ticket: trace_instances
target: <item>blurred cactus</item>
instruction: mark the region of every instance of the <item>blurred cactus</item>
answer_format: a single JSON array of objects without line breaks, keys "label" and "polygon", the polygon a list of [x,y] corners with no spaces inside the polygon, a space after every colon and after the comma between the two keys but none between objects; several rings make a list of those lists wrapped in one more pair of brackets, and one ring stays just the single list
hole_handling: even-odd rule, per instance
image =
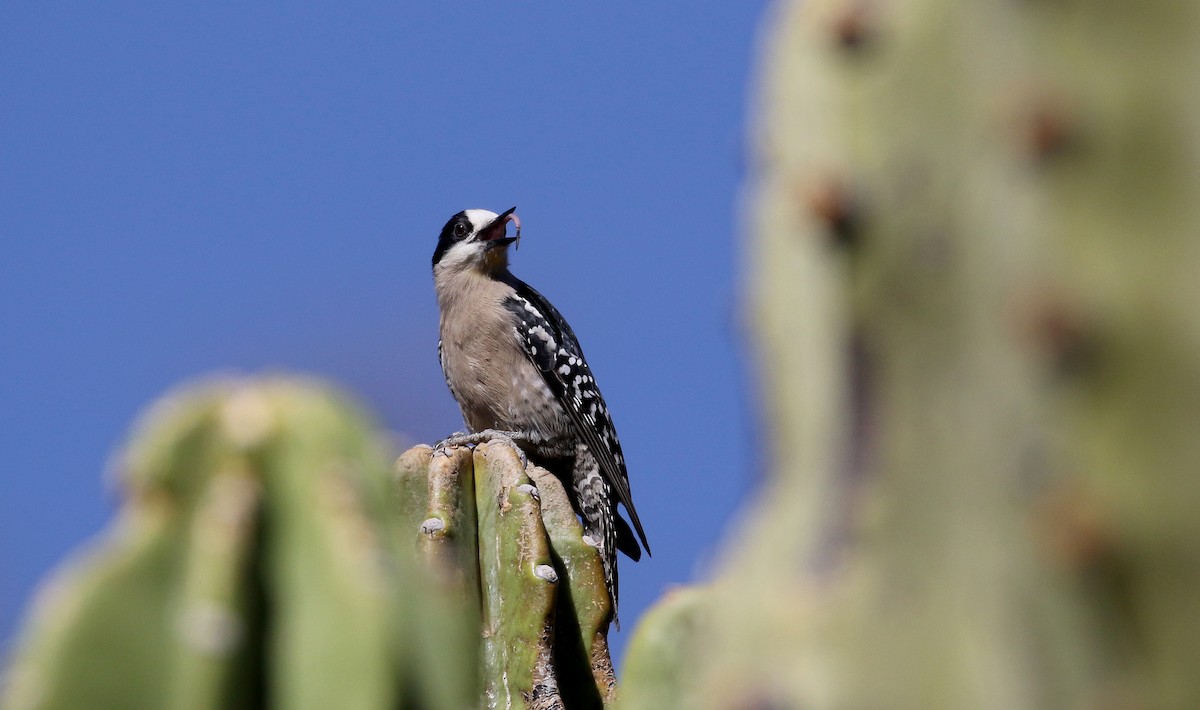
[{"label": "blurred cactus", "polygon": [[101,544],[64,569],[42,592],[7,674],[2,705],[10,710],[100,708],[360,708],[463,708],[474,702],[476,670],[471,654],[477,636],[458,609],[414,575],[397,526],[385,452],[369,424],[348,404],[318,384],[275,378],[264,381],[222,380],[182,390],[153,407],[139,424],[119,466],[122,503],[117,523]]},{"label": "blurred cactus", "polygon": [[607,630],[612,612],[597,551],[583,542],[583,531],[562,485],[551,473],[531,464],[526,471],[512,450],[502,445],[482,445],[474,451],[453,448],[438,456],[428,447],[415,447],[400,458],[396,471],[403,504],[401,524],[420,538],[421,555],[448,595],[466,601],[483,629],[482,666],[485,707],[572,708],[598,707],[614,699],[615,681],[607,647]]},{"label": "blurred cactus", "polygon": [[770,478],[738,526],[712,588],[669,599],[638,628],[625,668],[624,707],[982,708],[1199,707],[1200,549],[1200,310],[1200,81],[1200,7],[1194,3],[965,3],[952,0],[876,3],[853,0],[795,0],[778,5],[762,69],[749,279],[770,443]]},{"label": "blurred cactus", "polygon": [[681,707],[700,702],[698,695],[700,676],[697,652],[708,641],[711,621],[711,596],[704,588],[679,588],[671,591],[642,618],[628,647],[622,683],[622,710],[652,710]]}]

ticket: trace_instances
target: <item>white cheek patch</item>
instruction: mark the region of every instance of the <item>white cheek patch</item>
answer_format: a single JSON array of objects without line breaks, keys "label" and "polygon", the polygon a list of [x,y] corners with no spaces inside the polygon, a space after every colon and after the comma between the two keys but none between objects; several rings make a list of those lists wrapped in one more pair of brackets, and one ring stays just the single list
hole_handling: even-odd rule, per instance
[{"label": "white cheek patch", "polygon": [[482,256],[484,249],[484,244],[477,242],[459,242],[450,247],[443,255],[438,264],[440,267],[452,270],[458,270],[478,262]]}]

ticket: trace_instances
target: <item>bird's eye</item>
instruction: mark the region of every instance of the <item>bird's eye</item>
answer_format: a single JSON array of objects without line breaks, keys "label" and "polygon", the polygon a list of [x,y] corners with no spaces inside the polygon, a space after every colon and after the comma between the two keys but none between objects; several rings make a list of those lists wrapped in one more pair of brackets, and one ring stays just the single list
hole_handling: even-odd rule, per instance
[{"label": "bird's eye", "polygon": [[466,224],[462,222],[459,222],[454,225],[453,229],[453,233],[455,237],[460,239],[465,237],[468,233],[468,228]]}]

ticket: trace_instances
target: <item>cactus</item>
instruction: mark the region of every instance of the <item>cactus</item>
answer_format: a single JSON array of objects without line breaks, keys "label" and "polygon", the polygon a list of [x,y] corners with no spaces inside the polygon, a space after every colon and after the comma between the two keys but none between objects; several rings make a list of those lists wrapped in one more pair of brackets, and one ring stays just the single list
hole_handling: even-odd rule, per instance
[{"label": "cactus", "polygon": [[101,544],[67,566],[41,594],[9,672],[2,700],[12,710],[102,707],[204,710],[263,706],[356,709],[500,707],[599,707],[615,697],[615,679],[606,643],[611,610],[598,551],[587,545],[565,490],[555,476],[536,466],[525,470],[513,451],[500,445],[450,450],[445,457],[419,446],[400,457],[389,479],[381,439],[355,409],[325,387],[301,380],[277,378],[259,381],[225,379],[183,389],[150,408],[120,460],[122,504],[117,525]]},{"label": "cactus", "polygon": [[680,588],[671,591],[640,620],[635,634],[628,647],[625,671],[622,681],[622,710],[657,710],[666,708],[687,707],[687,703],[701,703],[696,693],[700,679],[700,668],[693,651],[708,641],[708,629],[710,625],[712,596],[705,588]]},{"label": "cactus", "polygon": [[583,532],[560,480],[537,465],[524,468],[513,451],[502,444],[485,444],[474,449],[449,449],[444,456],[423,445],[404,453],[397,464],[397,479],[402,501],[401,525],[412,531],[424,560],[449,595],[469,603],[482,627],[483,706],[487,707],[574,708],[599,706],[615,698],[615,680],[605,638],[612,612],[597,551],[583,542]]},{"label": "cactus", "polygon": [[1200,686],[1191,667],[1200,655],[1198,550],[1200,431],[1199,231],[1200,97],[1195,48],[1200,37],[1200,6],[1159,0],[1130,6],[1095,2],[1007,3],[796,0],[780,4],[764,64],[751,232],[752,304],[769,426],[771,476],[734,531],[713,584],[683,602],[672,598],[646,616],[628,656],[622,698],[628,708],[808,707],[823,708],[1200,707]]},{"label": "cactus", "polygon": [[259,381],[225,379],[183,389],[156,405],[144,417],[120,461],[121,507],[117,523],[103,541],[69,565],[42,591],[7,676],[2,705],[13,710],[95,707],[204,709],[272,706],[298,708],[459,708],[471,705],[476,672],[469,653],[475,636],[457,608],[429,589],[400,542],[385,453],[369,424],[343,399],[316,383],[282,378]]}]

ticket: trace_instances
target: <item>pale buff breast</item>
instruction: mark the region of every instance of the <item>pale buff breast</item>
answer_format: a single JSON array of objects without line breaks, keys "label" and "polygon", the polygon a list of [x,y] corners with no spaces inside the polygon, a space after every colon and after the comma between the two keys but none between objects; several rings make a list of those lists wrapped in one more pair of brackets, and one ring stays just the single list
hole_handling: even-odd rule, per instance
[{"label": "pale buff breast", "polygon": [[474,431],[492,428],[510,431],[566,432],[569,426],[541,375],[526,356],[510,315],[502,302],[514,292],[511,287],[499,281],[468,272],[443,280],[438,290],[441,319],[442,358],[446,376],[461,407],[468,427]]}]

